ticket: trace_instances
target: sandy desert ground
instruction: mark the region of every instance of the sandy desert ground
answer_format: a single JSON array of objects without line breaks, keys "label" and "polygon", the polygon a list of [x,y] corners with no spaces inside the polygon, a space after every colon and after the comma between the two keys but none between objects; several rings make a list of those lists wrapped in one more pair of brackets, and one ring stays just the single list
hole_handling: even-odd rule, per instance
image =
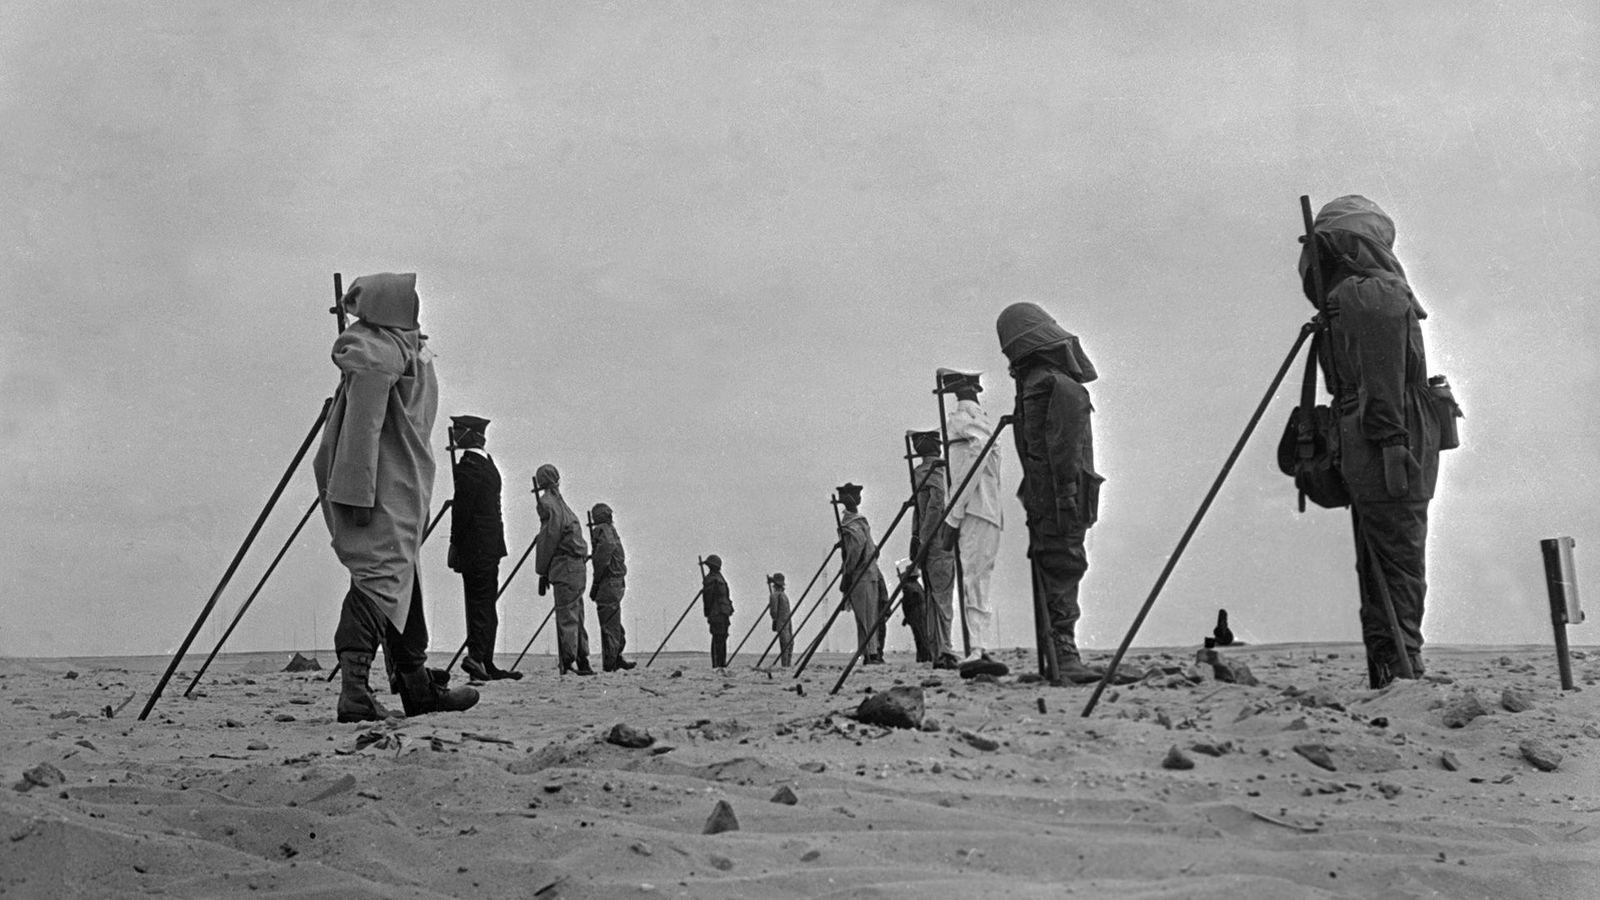
[{"label": "sandy desert ground", "polygon": [[[716,673],[702,656],[664,654],[652,667],[588,678],[558,677],[549,657],[529,658],[524,681],[487,684],[475,710],[363,725],[337,725],[326,673],[283,673],[288,652],[223,655],[190,698],[181,693],[199,660],[188,660],[147,722],[136,717],[167,659],[0,659],[0,753],[9,787],[0,808],[0,893],[7,896],[588,897],[1023,897],[1262,898],[1329,897],[1600,897],[1600,652],[1582,647],[1573,656],[1579,691],[1559,692],[1552,650],[1535,647],[1428,648],[1428,677],[1370,692],[1357,645],[1275,645],[1224,649],[1223,659],[1247,664],[1259,685],[1219,682],[1189,647],[1131,653],[1128,661],[1150,677],[1109,691],[1092,718],[1079,716],[1090,690],[1026,683],[1023,652],[1007,654],[1013,676],[968,682],[891,654],[888,665],[855,672],[839,695],[828,695],[844,659],[821,655],[801,679],[750,670],[753,654]],[[869,691],[920,687],[925,717],[920,730],[864,725],[850,717]],[[635,750],[605,740],[617,722],[649,732],[655,743]],[[705,834],[719,801],[731,807],[738,829]]]}]

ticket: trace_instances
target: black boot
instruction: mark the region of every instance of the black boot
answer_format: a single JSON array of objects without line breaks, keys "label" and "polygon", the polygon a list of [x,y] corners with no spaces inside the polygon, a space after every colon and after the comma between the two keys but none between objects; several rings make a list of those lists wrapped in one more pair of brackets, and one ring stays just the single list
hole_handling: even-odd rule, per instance
[{"label": "black boot", "polygon": [[438,686],[427,671],[420,667],[400,674],[402,703],[407,715],[411,716],[435,712],[458,711],[469,709],[478,702],[479,693],[471,687],[444,689]]},{"label": "black boot", "polygon": [[636,668],[637,664],[618,656],[615,664],[615,668],[621,670],[630,670]]},{"label": "black boot", "polygon": [[337,704],[337,721],[344,723],[368,721],[380,721],[395,715],[379,703],[370,690],[368,679],[373,655],[369,653],[345,652],[338,654],[342,678],[340,695]]},{"label": "black boot", "polygon": [[468,654],[462,661],[462,670],[467,673],[471,680],[476,683],[487,682],[493,678],[484,665]]},{"label": "black boot", "polygon": [[587,657],[581,657],[577,662],[573,673],[580,676],[592,676],[596,674],[590,665]]},{"label": "black boot", "polygon": [[491,659],[484,664],[490,678],[496,680],[519,680],[523,677],[523,673],[507,670],[500,669],[495,665]]}]

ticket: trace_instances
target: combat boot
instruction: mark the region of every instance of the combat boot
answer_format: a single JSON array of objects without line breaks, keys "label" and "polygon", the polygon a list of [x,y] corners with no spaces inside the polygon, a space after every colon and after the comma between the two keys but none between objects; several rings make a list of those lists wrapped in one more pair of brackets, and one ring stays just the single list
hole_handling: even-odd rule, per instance
[{"label": "combat boot", "polygon": [[492,679],[491,675],[482,663],[469,655],[462,660],[462,669],[473,682],[486,682]]},{"label": "combat boot", "polygon": [[519,680],[523,677],[523,673],[507,670],[500,669],[495,665],[492,659],[483,664],[490,678],[497,680]]},{"label": "combat boot", "polygon": [[1106,675],[1104,669],[1084,664],[1077,653],[1063,653],[1058,650],[1057,669],[1057,684],[1083,684],[1096,683]]},{"label": "combat boot", "polygon": [[435,712],[464,711],[475,705],[479,699],[478,691],[470,687],[446,689],[439,686],[426,669],[420,667],[400,674],[402,704],[407,715],[412,716]]},{"label": "combat boot", "polygon": [[337,721],[343,723],[370,721],[380,721],[396,715],[380,704],[371,692],[368,682],[369,672],[373,657],[371,653],[347,652],[337,654],[342,678],[340,695],[337,702]]}]

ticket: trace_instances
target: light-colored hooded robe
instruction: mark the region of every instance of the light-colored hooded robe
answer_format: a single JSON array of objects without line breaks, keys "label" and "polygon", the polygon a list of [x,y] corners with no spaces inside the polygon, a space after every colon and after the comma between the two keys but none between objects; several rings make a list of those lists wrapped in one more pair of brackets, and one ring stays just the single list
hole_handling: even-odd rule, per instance
[{"label": "light-colored hooded robe", "polygon": [[[438,387],[430,355],[419,327],[415,274],[384,273],[356,278],[345,295],[345,305],[358,319],[335,340],[331,356],[341,377],[313,467],[335,553],[350,572],[353,584],[376,604],[398,631],[404,631],[410,607],[422,533],[428,521],[435,470],[430,438],[437,411]],[[357,527],[351,507],[371,508],[371,523]]]}]

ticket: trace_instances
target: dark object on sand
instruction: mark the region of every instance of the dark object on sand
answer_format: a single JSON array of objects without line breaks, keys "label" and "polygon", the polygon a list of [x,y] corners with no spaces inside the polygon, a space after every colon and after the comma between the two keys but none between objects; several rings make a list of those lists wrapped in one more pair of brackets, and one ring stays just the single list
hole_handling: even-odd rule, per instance
[{"label": "dark object on sand", "polygon": [[1009,674],[1009,668],[1003,663],[985,656],[978,659],[959,664],[959,674],[964,679],[971,679],[980,675],[988,675],[998,678]]},{"label": "dark object on sand", "polygon": [[864,700],[855,711],[855,718],[859,722],[887,727],[915,729],[920,728],[924,712],[924,697],[921,687],[897,686],[888,690],[875,693]]},{"label": "dark object on sand", "polygon": [[308,657],[296,652],[282,671],[287,672],[321,671],[322,667],[317,659]]},{"label": "dark object on sand", "polygon": [[1225,609],[1218,609],[1217,624],[1213,632],[1215,640],[1215,646],[1222,647],[1231,646],[1234,642],[1234,635],[1228,624],[1227,613]]}]

